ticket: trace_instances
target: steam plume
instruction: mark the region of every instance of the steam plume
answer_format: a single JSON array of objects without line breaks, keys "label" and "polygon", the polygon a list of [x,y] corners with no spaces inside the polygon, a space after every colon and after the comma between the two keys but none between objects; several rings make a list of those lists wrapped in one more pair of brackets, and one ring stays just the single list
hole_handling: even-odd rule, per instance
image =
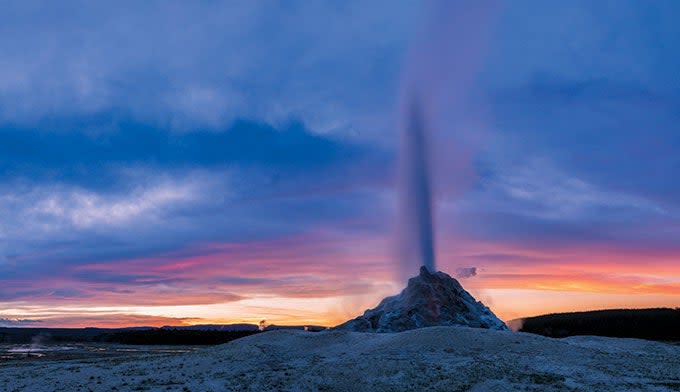
[{"label": "steam plume", "polygon": [[449,197],[460,193],[471,170],[470,157],[479,137],[478,127],[469,106],[470,90],[481,67],[495,16],[499,10],[499,2],[495,0],[464,1],[443,0],[427,2],[424,22],[411,47],[402,75],[399,120],[401,135],[399,197],[398,245],[401,278],[407,278],[417,272],[421,264],[432,272],[436,271],[434,229],[436,191],[446,191]]},{"label": "steam plume", "polygon": [[402,254],[413,260],[420,260],[425,267],[431,272],[435,272],[435,262],[432,217],[432,197],[430,173],[425,125],[423,121],[423,116],[418,102],[415,98],[410,107],[407,127],[402,132],[402,159],[401,204],[403,237],[401,241],[403,247]]}]

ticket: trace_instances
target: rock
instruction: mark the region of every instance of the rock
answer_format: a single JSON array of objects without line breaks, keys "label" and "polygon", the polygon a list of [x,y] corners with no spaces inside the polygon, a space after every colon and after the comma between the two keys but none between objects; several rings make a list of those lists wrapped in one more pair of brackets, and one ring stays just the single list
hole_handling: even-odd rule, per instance
[{"label": "rock", "polygon": [[367,310],[363,315],[339,325],[335,329],[363,332],[399,332],[419,328],[435,326],[449,326],[458,325],[476,328],[484,328],[498,330],[508,330],[508,327],[480,302],[475,300],[460,284],[456,279],[441,271],[434,273],[429,272],[426,267],[421,267],[419,276],[409,279],[407,287],[398,295],[383,299],[376,308]]}]

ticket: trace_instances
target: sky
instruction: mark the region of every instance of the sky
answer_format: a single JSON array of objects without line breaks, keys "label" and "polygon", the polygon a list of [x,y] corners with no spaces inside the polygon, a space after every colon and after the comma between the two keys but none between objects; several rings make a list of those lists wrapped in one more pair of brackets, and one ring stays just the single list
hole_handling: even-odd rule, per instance
[{"label": "sky", "polygon": [[462,2],[322,1],[213,1],[199,2],[161,1],[104,3],[66,0],[61,2],[3,1],[0,20],[0,326],[111,326],[249,322],[333,325],[357,315],[404,286],[397,255],[399,130],[405,95],[415,89],[426,106],[431,139],[437,269],[448,272],[503,319],[574,310],[680,306],[680,138],[680,24],[680,3],[673,1],[544,1],[480,2],[476,9]]}]

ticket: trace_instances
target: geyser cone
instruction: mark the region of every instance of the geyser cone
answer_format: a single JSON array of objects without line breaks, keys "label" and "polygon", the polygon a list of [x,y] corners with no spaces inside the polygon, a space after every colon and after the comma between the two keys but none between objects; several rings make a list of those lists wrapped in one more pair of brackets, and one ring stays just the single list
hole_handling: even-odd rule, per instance
[{"label": "geyser cone", "polygon": [[410,264],[416,259],[431,272],[436,271],[435,266],[432,214],[432,201],[431,180],[427,131],[418,101],[414,100],[409,108],[407,125],[402,131],[401,191],[400,210],[401,217],[399,242],[403,270],[412,271],[414,267]]},{"label": "geyser cone", "polygon": [[335,328],[360,332],[397,332],[424,327],[461,325],[462,326],[500,330],[508,330],[507,326],[480,302],[475,300],[460,284],[457,280],[443,272],[430,273],[425,267],[421,267],[419,275],[410,279],[406,288],[398,295],[383,299],[376,308],[367,310],[363,315],[338,326]]}]

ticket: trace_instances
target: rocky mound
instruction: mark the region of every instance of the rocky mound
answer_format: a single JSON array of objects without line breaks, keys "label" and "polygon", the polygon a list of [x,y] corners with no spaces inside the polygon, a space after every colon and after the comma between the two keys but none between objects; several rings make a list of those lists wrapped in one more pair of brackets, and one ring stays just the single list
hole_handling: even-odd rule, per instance
[{"label": "rocky mound", "polygon": [[361,316],[335,327],[336,329],[363,332],[397,332],[425,327],[438,326],[452,326],[457,325],[478,328],[484,328],[498,330],[508,330],[507,326],[480,302],[475,300],[455,279],[443,272],[430,273],[425,267],[421,267],[419,276],[410,279],[406,288],[398,295],[383,299],[376,308],[368,310]]}]

